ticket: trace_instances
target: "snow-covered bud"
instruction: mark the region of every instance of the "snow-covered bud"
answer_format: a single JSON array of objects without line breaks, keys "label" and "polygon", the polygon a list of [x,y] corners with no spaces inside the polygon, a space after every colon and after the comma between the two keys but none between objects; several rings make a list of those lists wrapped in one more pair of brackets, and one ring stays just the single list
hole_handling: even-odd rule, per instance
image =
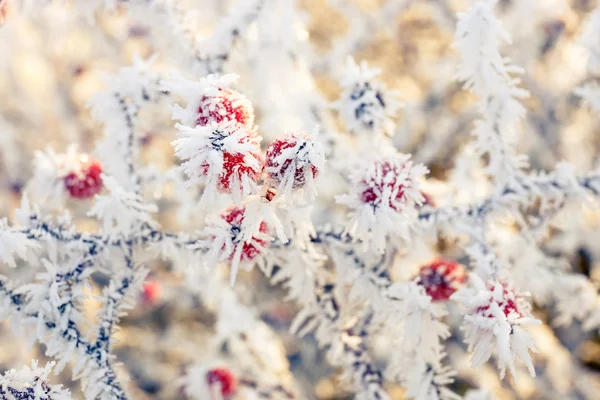
[{"label": "snow-covered bud", "polygon": [[465,332],[465,341],[473,352],[472,365],[476,368],[488,361],[494,349],[492,344],[496,342],[498,365],[501,377],[505,375],[506,366],[510,369],[512,375],[516,379],[515,361],[517,357],[525,364],[531,375],[535,377],[535,371],[528,351],[537,352],[532,336],[522,327],[529,325],[541,323],[531,315],[531,307],[521,294],[516,291],[512,284],[503,281],[491,280],[484,283],[477,275],[470,273],[470,286],[457,291],[451,298],[459,301],[467,308],[462,328]]},{"label": "snow-covered bud", "polygon": [[216,387],[220,390],[220,394],[225,398],[231,396],[235,394],[237,389],[237,380],[231,371],[225,368],[213,368],[207,372],[206,377],[207,382],[210,387]]},{"label": "snow-covered bud", "polygon": [[416,221],[416,205],[422,204],[424,199],[419,189],[419,182],[428,171],[423,165],[413,165],[409,155],[399,154],[383,156],[379,159],[368,161],[354,172],[351,177],[353,193],[337,197],[338,202],[348,205],[352,210],[350,223],[348,231],[359,239],[372,244],[379,253],[385,249],[385,239],[388,234],[395,234],[409,241],[408,235],[411,225]]},{"label": "snow-covered bud", "polygon": [[237,201],[256,190],[256,184],[260,177],[263,166],[263,162],[260,145],[261,138],[253,131],[249,131],[244,128],[237,128],[235,122],[227,121],[193,128],[178,125],[180,139],[173,142],[177,156],[184,161],[182,165],[184,171],[190,180],[190,184],[205,185],[204,194],[211,198],[218,192],[232,194]]},{"label": "snow-covered bud", "polygon": [[292,133],[281,136],[274,140],[268,148],[266,154],[266,168],[269,178],[275,183],[279,185],[279,191],[285,195],[296,189],[307,187],[311,192],[315,193],[314,180],[324,166],[324,153],[321,145],[315,141],[309,135],[302,133]]},{"label": "snow-covered bud", "polygon": [[198,116],[195,124],[203,126],[213,122],[232,121],[238,126],[242,127],[251,128],[254,122],[254,113],[252,105],[248,99],[243,95],[235,90],[223,88],[219,88],[217,95],[208,95],[202,96],[198,110]]},{"label": "snow-covered bud", "polygon": [[399,106],[395,93],[390,91],[380,82],[375,78],[381,73],[378,68],[369,67],[365,60],[359,64],[349,57],[341,84],[344,90],[336,105],[347,128],[351,132],[356,134],[373,133],[381,133],[391,134],[395,126],[393,119],[396,115]]},{"label": "snow-covered bud", "polygon": [[426,293],[435,301],[446,301],[464,284],[466,277],[464,268],[459,264],[451,261],[441,260],[435,260],[429,264],[422,266],[416,278],[416,282],[425,288]]},{"label": "snow-covered bud", "polygon": [[[233,285],[240,264],[248,266],[252,266],[264,252],[271,242],[270,229],[265,221],[249,224],[244,222],[247,216],[247,207],[231,207],[222,212],[220,216],[210,216],[207,222],[207,226],[203,231],[210,239],[209,243],[211,248],[207,257],[207,265],[213,265],[218,262],[227,262],[231,264],[231,281]],[[250,215],[249,221],[254,222],[256,215]]]}]

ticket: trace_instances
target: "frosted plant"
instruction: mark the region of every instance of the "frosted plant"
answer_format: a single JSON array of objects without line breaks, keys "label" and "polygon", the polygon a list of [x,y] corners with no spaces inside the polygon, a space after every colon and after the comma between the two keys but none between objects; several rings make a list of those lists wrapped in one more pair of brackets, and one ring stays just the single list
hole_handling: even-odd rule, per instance
[{"label": "frosted plant", "polygon": [[499,183],[514,184],[515,175],[526,165],[526,158],[515,153],[514,145],[518,135],[518,121],[524,117],[525,109],[518,100],[528,96],[528,92],[518,87],[519,80],[512,75],[522,73],[522,69],[512,64],[510,60],[500,53],[500,42],[510,42],[510,37],[493,13],[493,7],[497,1],[479,1],[469,12],[459,14],[455,38],[455,44],[461,56],[461,61],[457,78],[464,83],[465,89],[469,89],[480,98],[479,110],[483,118],[477,122],[473,134],[476,138],[475,151],[481,156],[487,154],[489,160],[486,169]]},{"label": "frosted plant", "polygon": [[[521,383],[539,390],[539,398],[561,385],[549,376],[547,331],[560,336],[542,321],[570,328],[583,343],[584,331],[600,327],[600,302],[590,261],[580,274],[571,262],[581,242],[592,248],[598,223],[595,213],[572,217],[580,206],[594,206],[600,192],[600,170],[578,171],[570,161],[540,160],[522,153],[533,131],[562,113],[546,111],[552,97],[536,85],[530,71],[520,68],[505,56],[511,47],[519,50],[499,18],[523,18],[522,12],[506,13],[492,0],[476,1],[454,19],[454,5],[443,1],[417,5],[394,0],[362,16],[360,6],[337,1],[330,4],[350,21],[348,30],[325,55],[312,48],[312,33],[326,37],[323,21],[312,26],[295,1],[103,1],[38,7],[15,0],[0,18],[16,26],[0,32],[2,55],[49,71],[51,62],[69,61],[58,70],[87,75],[77,55],[56,54],[52,41],[66,40],[59,34],[28,39],[37,26],[74,26],[91,33],[71,47],[121,67],[105,76],[103,88],[82,84],[65,99],[66,81],[43,84],[36,80],[46,74],[0,65],[0,91],[15,91],[0,108],[2,172],[14,179],[26,154],[22,147],[36,150],[28,183],[10,192],[9,213],[0,220],[0,260],[6,267],[0,277],[0,314],[26,340],[39,343],[46,356],[57,361],[56,373],[68,366],[87,399],[138,399],[140,373],[121,351],[120,342],[149,344],[171,364],[171,350],[183,359],[158,397],[212,400],[314,398],[316,383],[294,375],[279,333],[281,325],[297,338],[284,337],[297,346],[312,346],[336,372],[336,389],[365,400],[391,400],[398,385],[406,398],[420,400],[492,399],[498,386],[523,398]],[[385,67],[401,78],[387,85],[376,64],[358,59],[358,50],[380,39],[376,28],[392,27],[397,20],[407,33],[416,26],[446,30],[455,24],[453,55],[425,67],[411,56],[410,33],[394,40],[403,43],[402,64]],[[70,394],[47,383],[50,369],[34,366],[2,375],[2,398],[63,399]],[[135,317],[140,310],[159,314],[179,329],[149,340]],[[589,72],[595,73],[598,16],[595,10],[583,31],[581,43],[589,55]],[[193,339],[186,343],[180,310],[208,312],[190,323]],[[41,104],[61,99],[60,118],[49,119],[34,100],[38,90]],[[428,132],[407,132],[444,126],[456,119],[459,128],[439,139]],[[58,120],[62,123],[50,147],[35,135]],[[585,84],[574,92],[596,108],[596,87]],[[340,78],[338,96],[328,104],[324,99],[330,78]],[[451,63],[456,61],[456,82],[442,82]],[[473,140],[461,151],[471,119],[475,116]],[[145,55],[122,67],[132,47]],[[399,114],[401,97],[420,98]],[[322,365],[308,365],[314,376],[332,372]],[[572,119],[572,133],[593,124]],[[18,52],[21,45],[39,56],[32,61]],[[83,15],[99,24],[82,28],[78,18]],[[564,43],[549,36],[547,48]],[[281,289],[292,306],[284,306],[279,296]],[[112,69],[100,61],[94,71]],[[514,383],[503,384],[507,369]],[[568,375],[569,385],[576,386],[577,378]],[[565,398],[581,394],[573,387]],[[137,329],[120,334],[131,323]],[[429,12],[432,24],[422,23]]]},{"label": "frosted plant", "polygon": [[13,369],[6,371],[0,378],[0,396],[5,399],[21,399],[44,400],[68,400],[72,399],[70,392],[59,385],[52,385],[48,382],[48,378],[54,363],[48,363],[44,368],[38,367],[37,361],[33,361],[31,369],[28,365],[17,370]]}]

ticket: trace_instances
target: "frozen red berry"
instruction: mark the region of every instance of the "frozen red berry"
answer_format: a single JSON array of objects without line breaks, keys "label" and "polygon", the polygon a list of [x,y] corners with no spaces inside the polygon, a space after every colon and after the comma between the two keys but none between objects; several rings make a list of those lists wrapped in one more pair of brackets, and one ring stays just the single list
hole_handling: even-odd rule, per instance
[{"label": "frozen red berry", "polygon": [[[235,248],[240,245],[241,237],[241,228],[245,215],[245,208],[241,207],[233,207],[224,211],[221,217],[224,220],[230,225],[230,234]],[[261,254],[263,249],[269,245],[269,241],[264,238],[253,236],[251,240],[243,243],[240,257],[240,261],[251,261]],[[259,230],[262,234],[269,235],[269,230],[267,224],[264,221],[260,223]],[[232,260],[236,251],[234,250],[230,256]]]},{"label": "frozen red berry", "polygon": [[387,202],[388,206],[395,211],[398,211],[407,201],[405,194],[405,188],[413,185],[409,175],[410,171],[408,166],[404,164],[392,163],[388,161],[382,162],[376,162],[372,170],[370,170],[367,176],[362,180],[361,185],[364,188],[361,193],[360,197],[363,203],[377,207]]},{"label": "frozen red berry", "polygon": [[245,179],[255,183],[259,180],[261,171],[262,161],[262,155],[258,152],[252,152],[247,154],[237,153],[223,153],[223,170],[218,179],[218,190],[225,193],[231,193],[232,189],[232,185],[236,182],[241,182]]},{"label": "frozen red berry", "polygon": [[489,318],[494,318],[493,312],[490,304],[495,303],[507,318],[511,315],[518,317],[528,314],[529,310],[523,310],[522,308],[528,307],[527,302],[508,283],[503,281],[489,281],[485,283],[490,295],[488,301],[489,304],[477,308],[476,313]]},{"label": "frozen red berry", "polygon": [[149,305],[152,305],[156,303],[160,296],[160,287],[159,282],[152,278],[150,278],[143,284],[142,291],[142,297],[145,303]]},{"label": "frozen red berry", "polygon": [[240,93],[234,90],[225,88],[219,88],[217,96],[203,96],[197,111],[198,115],[196,122],[197,125],[204,126],[214,122],[219,123],[223,121],[233,121],[239,126],[251,127],[254,122],[254,113],[252,105],[246,97]]},{"label": "frozen red berry", "polygon": [[218,193],[232,194],[235,201],[240,202],[242,198],[255,192],[263,170],[263,158],[260,143],[262,138],[256,134],[255,129],[236,127],[233,121],[225,121],[220,123],[212,123],[196,130],[184,131],[180,138],[174,142],[176,154],[183,162],[182,167],[190,182],[195,184],[204,185],[204,191],[202,199],[212,199]]},{"label": "frozen red berry", "polygon": [[466,276],[464,268],[459,264],[451,261],[441,260],[435,260],[432,263],[422,266],[417,277],[417,283],[425,288],[426,293],[435,301],[445,301],[449,299],[451,295],[455,293],[466,281]]},{"label": "frozen red berry", "polygon": [[[260,139],[250,133],[238,131],[234,135],[239,136],[237,143],[245,147],[247,151],[243,152],[238,152],[225,146],[223,141],[230,135],[226,130],[218,129],[209,137],[209,151],[214,154],[213,157],[222,157],[222,170],[216,178],[217,185],[216,186],[217,190],[223,193],[231,193],[235,188],[239,189],[244,186],[249,182],[256,183],[260,178],[263,166],[263,160],[260,147]],[[200,171],[200,175],[209,177],[212,172],[209,162],[206,161],[201,164]]]},{"label": "frozen red berry", "polygon": [[222,396],[227,397],[231,396],[235,394],[237,390],[237,379],[230,370],[223,368],[213,368],[207,372],[206,376],[206,380],[209,386],[213,387],[217,386],[220,390]]},{"label": "frozen red berry", "polygon": [[297,189],[305,186],[308,177],[316,178],[323,163],[323,153],[320,146],[311,139],[308,135],[300,133],[293,133],[291,134],[283,135],[273,141],[267,150],[266,155],[266,165],[269,178],[275,182],[287,186],[287,182],[283,182],[289,179],[292,188]]},{"label": "frozen red berry", "polygon": [[85,155],[80,158],[80,166],[79,170],[70,172],[64,179],[65,187],[72,198],[81,199],[88,199],[99,193],[102,188],[102,180],[101,176],[102,172],[102,166],[98,161],[91,159]]}]

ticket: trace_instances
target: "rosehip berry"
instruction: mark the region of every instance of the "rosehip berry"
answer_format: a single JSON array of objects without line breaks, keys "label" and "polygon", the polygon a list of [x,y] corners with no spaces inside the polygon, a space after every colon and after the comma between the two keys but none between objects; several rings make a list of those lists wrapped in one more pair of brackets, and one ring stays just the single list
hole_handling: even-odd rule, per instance
[{"label": "rosehip berry", "polygon": [[236,393],[237,387],[237,380],[235,376],[228,369],[222,368],[215,368],[208,371],[206,375],[206,379],[209,386],[213,387],[219,385],[220,390],[223,397],[227,397],[231,396]]},{"label": "rosehip berry", "polygon": [[[486,288],[490,291],[491,295],[488,301],[490,304],[480,307],[476,310],[477,314],[490,318],[494,318],[491,310],[490,309],[491,303],[496,303],[503,312],[506,317],[512,314],[520,317],[527,314],[520,309],[526,303],[523,298],[514,291],[506,282],[500,281],[488,281],[486,284]],[[502,290],[497,290],[499,285]]]},{"label": "rosehip berry", "polygon": [[221,88],[218,95],[214,96],[203,96],[198,109],[198,116],[196,122],[197,125],[204,126],[212,122],[221,122],[225,120],[235,121],[238,126],[242,126],[251,127],[254,122],[254,112],[251,104],[245,96],[238,92],[231,89]]},{"label": "rosehip berry", "polygon": [[[244,220],[245,208],[241,207],[233,207],[224,211],[221,218],[230,224],[230,232],[232,241],[237,248],[241,239],[240,235],[241,231],[241,227]],[[243,243],[240,259],[242,261],[252,261],[258,256],[259,256],[263,248],[268,246],[269,242],[262,238],[252,237],[252,241]],[[259,230],[261,233],[268,234],[269,230],[267,225],[264,221],[259,225]],[[230,259],[233,259],[235,249],[231,254]],[[261,248],[257,247],[258,244]]]},{"label": "rosehip berry", "polygon": [[[262,165],[262,158],[259,152],[253,152],[246,155],[239,153],[223,153],[223,172],[219,175],[217,188],[222,192],[227,193],[231,193],[232,189],[231,187],[234,180],[241,181],[245,178],[256,183],[260,177],[260,168],[257,168],[256,165]],[[247,156],[255,159],[259,163],[248,162]]]},{"label": "rosehip berry", "polygon": [[402,204],[406,202],[405,193],[405,188],[412,183],[405,168],[404,164],[399,165],[393,164],[387,161],[382,162],[377,162],[374,169],[361,183],[365,188],[360,195],[362,202],[376,207],[385,202],[384,195],[388,197],[388,206],[395,211],[398,211]]},{"label": "rosehip berry", "polygon": [[150,305],[155,304],[158,299],[160,295],[160,286],[158,282],[154,279],[149,279],[143,284],[142,293],[142,297],[145,303]]},{"label": "rosehip berry", "polygon": [[459,264],[450,261],[440,260],[436,260],[429,264],[421,267],[417,279],[417,283],[425,288],[426,293],[435,301],[447,301],[453,293],[457,291],[466,279],[465,269]]},{"label": "rosehip berry", "polygon": [[101,175],[102,171],[102,167],[100,163],[94,160],[88,158],[88,156],[82,156],[80,160],[80,170],[71,172],[64,178],[65,186],[72,198],[81,199],[88,199],[99,193],[102,188],[102,180]]},{"label": "rosehip berry", "polygon": [[[316,177],[322,162],[322,152],[319,145],[318,147],[309,136],[299,133],[295,133],[282,136],[273,141],[267,150],[266,155],[266,164],[269,177],[280,185],[286,177],[286,173],[291,174],[288,179],[293,179],[292,188],[297,189],[303,187],[306,183],[307,174],[312,174],[312,178]],[[294,172],[288,172],[288,168],[292,168]]]},{"label": "rosehip berry", "polygon": [[[206,147],[202,151],[212,154],[203,157],[208,160],[217,157],[222,157],[222,169],[217,177],[213,176],[209,161],[205,161],[201,164],[199,173],[202,176],[208,177],[217,182],[216,189],[223,193],[232,193],[233,190],[239,190],[246,185],[243,181],[249,181],[256,184],[260,178],[263,166],[263,159],[261,153],[260,142],[260,138],[246,132],[239,130],[234,133],[230,133],[225,129],[220,128],[212,132]],[[238,136],[237,143],[247,148],[243,153],[234,150],[225,146],[225,141],[232,138],[232,135]]]}]

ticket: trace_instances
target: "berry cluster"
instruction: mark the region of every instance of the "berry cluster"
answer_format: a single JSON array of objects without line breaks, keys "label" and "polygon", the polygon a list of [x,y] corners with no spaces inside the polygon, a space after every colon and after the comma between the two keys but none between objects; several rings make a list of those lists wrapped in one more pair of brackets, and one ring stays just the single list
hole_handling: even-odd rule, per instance
[{"label": "berry cluster", "polygon": [[422,266],[416,279],[417,283],[425,288],[426,293],[435,301],[446,301],[466,282],[466,276],[464,268],[459,264],[451,261],[441,260],[435,260],[429,264]]},{"label": "berry cluster", "polygon": [[[249,184],[256,184],[259,180],[263,162],[261,154],[260,143],[261,139],[253,128],[254,112],[252,105],[245,96],[238,92],[227,88],[219,88],[216,95],[203,95],[197,109],[196,126],[207,127],[210,131],[207,146],[211,154],[202,164],[200,174],[209,177],[212,172],[211,163],[214,159],[215,153],[220,153],[220,164],[216,174],[217,190],[222,193],[230,193],[238,191]],[[234,134],[235,140],[226,141],[227,137],[232,139]]]},{"label": "berry cluster", "polygon": [[205,194],[215,192],[233,195],[234,199],[239,202],[243,197],[257,192],[257,188],[265,171],[268,176],[269,184],[275,184],[284,189],[284,194],[310,185],[323,165],[322,149],[308,135],[299,133],[284,135],[273,142],[267,151],[265,160],[260,145],[261,139],[254,124],[254,111],[251,103],[244,95],[227,87],[229,80],[224,78],[206,77],[198,85],[200,92],[194,95],[188,94],[188,111],[179,118],[185,123],[179,127],[183,137],[175,141],[176,153],[184,162],[183,166],[187,175],[205,186]]}]

